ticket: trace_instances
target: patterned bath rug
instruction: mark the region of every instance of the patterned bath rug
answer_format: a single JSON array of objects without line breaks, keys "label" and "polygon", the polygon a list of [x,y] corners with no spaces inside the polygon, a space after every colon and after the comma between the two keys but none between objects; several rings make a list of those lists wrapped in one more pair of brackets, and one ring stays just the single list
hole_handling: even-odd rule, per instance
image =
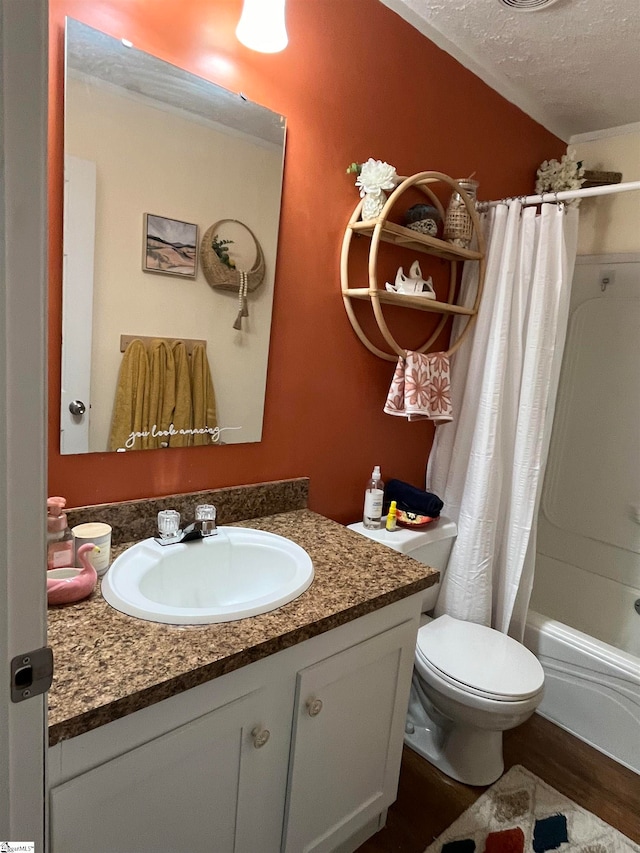
[{"label": "patterned bath rug", "polygon": [[560,853],[640,853],[640,847],[611,826],[558,792],[521,766],[514,766],[490,788],[426,849],[425,853],[546,853],[551,850]]}]

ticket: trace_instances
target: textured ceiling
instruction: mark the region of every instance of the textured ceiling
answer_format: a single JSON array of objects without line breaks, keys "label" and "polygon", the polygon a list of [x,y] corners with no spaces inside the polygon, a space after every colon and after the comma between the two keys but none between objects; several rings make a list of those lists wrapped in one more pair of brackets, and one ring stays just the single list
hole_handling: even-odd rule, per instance
[{"label": "textured ceiling", "polygon": [[530,12],[514,11],[497,0],[381,0],[430,39],[552,132],[567,141],[571,136],[640,122],[640,0],[559,0],[548,8]]}]

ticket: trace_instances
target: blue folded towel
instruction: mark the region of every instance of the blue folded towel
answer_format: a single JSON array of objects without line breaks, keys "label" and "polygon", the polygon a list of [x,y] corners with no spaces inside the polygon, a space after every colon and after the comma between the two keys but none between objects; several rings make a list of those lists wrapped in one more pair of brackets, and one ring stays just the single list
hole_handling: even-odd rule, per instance
[{"label": "blue folded towel", "polygon": [[444,505],[443,501],[436,495],[413,486],[405,482],[395,479],[387,482],[385,489],[384,500],[387,505],[394,499],[399,510],[423,516],[438,517]]}]

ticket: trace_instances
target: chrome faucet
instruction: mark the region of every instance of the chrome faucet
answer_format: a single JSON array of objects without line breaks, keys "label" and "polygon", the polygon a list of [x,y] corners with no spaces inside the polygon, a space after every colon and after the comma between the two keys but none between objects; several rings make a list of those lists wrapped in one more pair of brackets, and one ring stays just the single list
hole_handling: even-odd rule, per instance
[{"label": "chrome faucet", "polygon": [[163,510],[158,513],[157,519],[159,536],[153,538],[159,545],[167,545],[190,541],[196,539],[202,539],[217,535],[216,518],[216,510],[215,506],[208,504],[196,506],[195,515],[195,520],[182,529],[180,527],[180,513],[175,510]]}]

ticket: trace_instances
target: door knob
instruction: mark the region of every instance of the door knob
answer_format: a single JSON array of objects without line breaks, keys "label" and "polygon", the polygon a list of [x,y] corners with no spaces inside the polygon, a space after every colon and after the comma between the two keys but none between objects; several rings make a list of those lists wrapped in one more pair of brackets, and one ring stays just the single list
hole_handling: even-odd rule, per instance
[{"label": "door knob", "polygon": [[69,410],[72,415],[76,416],[80,416],[84,414],[86,410],[86,406],[82,401],[78,400],[73,400],[69,405]]}]

